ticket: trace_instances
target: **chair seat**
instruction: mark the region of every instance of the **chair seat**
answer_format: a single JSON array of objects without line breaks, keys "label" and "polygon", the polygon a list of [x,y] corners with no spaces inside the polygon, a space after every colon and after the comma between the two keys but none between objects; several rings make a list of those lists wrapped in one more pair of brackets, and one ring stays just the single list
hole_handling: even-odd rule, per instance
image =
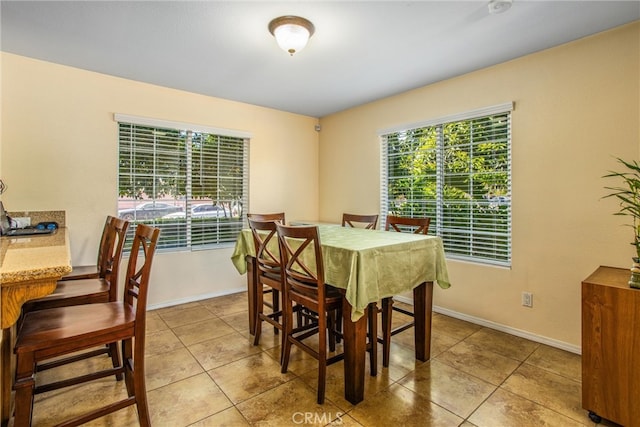
[{"label": "chair seat", "polygon": [[57,283],[56,289],[53,293],[42,298],[43,300],[57,298],[66,297],[71,298],[80,295],[86,295],[88,296],[101,294],[109,291],[109,284],[103,279],[84,279],[82,280],[76,280],[72,282],[61,281]]},{"label": "chair seat", "polygon": [[325,297],[328,298],[341,298],[342,294],[341,290],[338,288],[334,286],[329,284],[325,284]]},{"label": "chair seat", "polygon": [[79,280],[99,278],[100,274],[97,265],[87,265],[83,266],[72,266],[72,270],[68,275],[63,276],[61,280],[65,281],[72,280]]},{"label": "chair seat", "polygon": [[92,342],[102,343],[103,339],[100,335],[113,335],[119,331],[131,334],[135,323],[135,312],[131,306],[124,305],[120,302],[63,307],[30,312],[26,314],[15,347],[15,353],[30,352],[51,348],[52,346],[61,347],[67,342],[76,342],[86,336],[86,347],[90,347]]},{"label": "chair seat", "polygon": [[27,313],[33,311],[74,305],[100,303],[108,302],[110,294],[110,287],[108,283],[105,279],[85,279],[79,280],[59,281],[53,293],[43,297],[29,301],[24,304],[23,312]]},{"label": "chair seat", "polygon": [[331,285],[325,284],[325,299],[329,305],[339,304],[341,307],[343,295],[341,291],[337,288]]},{"label": "chair seat", "polygon": [[263,274],[263,277],[277,282],[280,282],[281,278],[279,269],[273,269],[272,271]]},{"label": "chair seat", "polygon": [[[342,306],[342,300],[343,296],[339,289],[325,283],[325,299],[324,297],[326,311],[339,310]],[[292,299],[296,302],[315,313],[318,313],[318,305],[312,293],[307,293],[301,289],[297,289],[297,297]]]}]

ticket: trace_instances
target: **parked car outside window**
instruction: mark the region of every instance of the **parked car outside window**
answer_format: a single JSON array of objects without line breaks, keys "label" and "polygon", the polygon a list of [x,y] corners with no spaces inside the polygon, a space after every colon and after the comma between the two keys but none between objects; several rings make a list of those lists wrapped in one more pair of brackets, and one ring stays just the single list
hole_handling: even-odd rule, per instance
[{"label": "parked car outside window", "polygon": [[[225,213],[222,207],[216,205],[210,204],[199,204],[191,207],[191,218],[216,218],[225,217]],[[164,216],[162,217],[166,219],[175,218],[185,218],[185,212],[175,212]]]},{"label": "parked car outside window", "polygon": [[[121,218],[127,220],[131,220],[152,219],[159,218],[171,213],[182,211],[182,207],[160,202],[148,202],[140,204],[133,208],[119,210],[117,215]],[[180,214],[184,217],[184,211]]]}]

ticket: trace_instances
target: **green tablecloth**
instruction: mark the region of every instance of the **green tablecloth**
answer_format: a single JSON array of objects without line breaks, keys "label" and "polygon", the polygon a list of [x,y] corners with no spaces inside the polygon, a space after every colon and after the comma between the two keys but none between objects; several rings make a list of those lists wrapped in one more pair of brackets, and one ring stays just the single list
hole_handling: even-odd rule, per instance
[{"label": "green tablecloth", "polygon": [[[368,230],[330,225],[318,225],[325,269],[325,280],[332,285],[346,290],[346,297],[353,308],[351,317],[354,321],[360,318],[369,303],[408,291],[424,282],[435,281],[443,289],[450,287],[443,245],[440,237],[375,230]],[[231,259],[237,270],[242,274],[246,273],[245,255],[255,256],[255,249],[251,231],[245,228],[239,235]]]}]

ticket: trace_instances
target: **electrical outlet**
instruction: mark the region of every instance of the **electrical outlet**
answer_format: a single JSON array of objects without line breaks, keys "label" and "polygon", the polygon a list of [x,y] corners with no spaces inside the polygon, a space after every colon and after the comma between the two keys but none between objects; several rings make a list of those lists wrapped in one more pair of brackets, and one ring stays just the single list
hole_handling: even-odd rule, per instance
[{"label": "electrical outlet", "polygon": [[532,293],[528,292],[522,292],[522,305],[526,307],[532,307],[533,305],[533,297]]}]

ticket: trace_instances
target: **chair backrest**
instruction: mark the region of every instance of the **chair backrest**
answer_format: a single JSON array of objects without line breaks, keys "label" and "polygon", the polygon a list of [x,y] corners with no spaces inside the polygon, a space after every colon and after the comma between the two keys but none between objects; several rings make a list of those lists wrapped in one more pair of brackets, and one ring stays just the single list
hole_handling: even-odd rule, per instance
[{"label": "chair backrest", "polygon": [[278,282],[282,282],[282,275],[280,254],[278,246],[277,237],[276,221],[267,220],[263,221],[256,220],[249,218],[249,225],[252,232],[255,247],[258,275],[262,278],[266,278],[267,281],[274,280]]},{"label": "chair backrest", "polygon": [[415,218],[401,217],[392,215],[388,215],[386,219],[385,230],[390,231],[404,232],[411,231],[415,234],[427,234],[429,229],[430,221],[430,217],[423,217]]},{"label": "chair backrest", "polygon": [[378,218],[378,214],[372,215],[359,215],[355,214],[343,213],[342,222],[342,227],[359,227],[369,229],[375,229],[377,225]]},{"label": "chair backrest", "polygon": [[103,241],[100,249],[102,260],[99,270],[100,277],[104,279],[109,285],[109,301],[117,301],[119,270],[125,242],[127,230],[129,226],[129,221],[114,217],[110,217],[108,223],[104,226],[108,229],[103,234]]},{"label": "chair backrest", "polygon": [[276,221],[282,224],[285,224],[285,212],[279,213],[269,213],[265,214],[253,213],[248,213],[247,218],[251,220],[262,221]]},{"label": "chair backrest", "polygon": [[109,214],[106,218],[98,250],[97,259],[97,268],[99,275],[102,279],[104,276],[103,272],[105,268],[105,256],[106,252],[104,246],[105,246],[110,229],[111,220],[115,218]]},{"label": "chair backrest", "polygon": [[160,229],[143,224],[138,224],[136,228],[129,258],[125,281],[123,303],[135,307],[136,323],[135,329],[136,343],[135,343],[138,348],[138,341],[142,340],[142,348],[144,348],[145,325],[145,321],[149,281],[152,263],[154,256],[158,239],[160,234]]},{"label": "chair backrest", "polygon": [[285,293],[287,299],[297,302],[319,313],[324,313],[325,285],[323,259],[317,226],[296,226],[292,227],[276,224],[282,264],[282,269],[284,273]]}]

